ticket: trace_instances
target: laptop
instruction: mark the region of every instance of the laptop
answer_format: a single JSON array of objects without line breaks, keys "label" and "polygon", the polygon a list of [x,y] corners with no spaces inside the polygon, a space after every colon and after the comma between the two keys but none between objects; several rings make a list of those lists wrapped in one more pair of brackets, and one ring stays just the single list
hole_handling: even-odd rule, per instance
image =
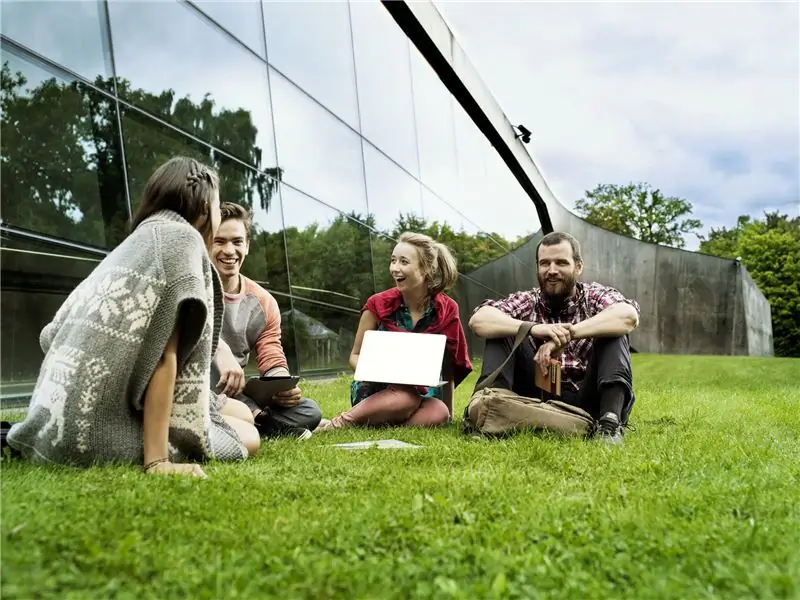
[{"label": "laptop", "polygon": [[355,381],[361,381],[438,387],[446,383],[440,379],[446,341],[446,335],[420,333],[367,330],[364,335],[354,377]]}]

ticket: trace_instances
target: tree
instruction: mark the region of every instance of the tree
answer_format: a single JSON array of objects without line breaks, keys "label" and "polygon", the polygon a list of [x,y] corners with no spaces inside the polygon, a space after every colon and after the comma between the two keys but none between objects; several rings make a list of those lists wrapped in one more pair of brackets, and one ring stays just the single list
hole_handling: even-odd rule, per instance
[{"label": "tree", "polygon": [[[209,147],[166,127],[130,108],[121,108],[125,151],[124,167],[115,103],[106,96],[80,81],[64,81],[52,76],[31,89],[23,72],[13,72],[8,60],[2,65],[1,110],[2,218],[5,223],[106,248],[114,248],[124,237],[128,228],[124,181],[126,172],[132,200],[135,205],[147,179],[157,166],[175,154],[186,154],[213,165],[220,173],[222,198],[252,207],[255,203],[267,211],[281,176],[280,168],[261,165],[262,150],[255,144],[257,130],[246,110],[217,110],[214,101],[207,96],[197,104],[187,98],[177,98],[172,89],[156,94],[133,88],[126,79],[117,79],[119,94],[152,114],[228,152],[255,167],[250,169]],[[113,81],[98,76],[95,84],[102,89],[110,89]]]},{"label": "tree", "polygon": [[647,242],[683,248],[685,244],[684,235],[694,233],[702,227],[701,220],[690,218],[693,208],[691,203],[684,199],[676,197],[666,197],[658,190],[645,183],[631,183],[626,185],[601,184],[594,189],[585,193],[586,197],[576,201],[575,206],[580,216],[592,224],[617,233]]},{"label": "tree", "polygon": [[771,307],[774,349],[776,355],[800,357],[800,266],[800,218],[791,218],[777,212],[765,213],[763,220],[753,220],[748,216],[740,216],[735,227],[716,229],[712,228],[708,236],[701,243],[699,251],[731,259],[741,257],[741,261],[769,302]]}]

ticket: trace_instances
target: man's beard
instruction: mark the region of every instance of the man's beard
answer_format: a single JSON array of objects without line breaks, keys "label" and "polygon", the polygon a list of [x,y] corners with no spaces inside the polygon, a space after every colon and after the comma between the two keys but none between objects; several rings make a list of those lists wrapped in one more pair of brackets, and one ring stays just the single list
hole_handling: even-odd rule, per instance
[{"label": "man's beard", "polygon": [[576,276],[573,274],[562,277],[555,277],[554,283],[549,283],[551,280],[546,277],[538,276],[539,285],[542,293],[549,302],[557,304],[563,303],[572,293],[577,280]]}]

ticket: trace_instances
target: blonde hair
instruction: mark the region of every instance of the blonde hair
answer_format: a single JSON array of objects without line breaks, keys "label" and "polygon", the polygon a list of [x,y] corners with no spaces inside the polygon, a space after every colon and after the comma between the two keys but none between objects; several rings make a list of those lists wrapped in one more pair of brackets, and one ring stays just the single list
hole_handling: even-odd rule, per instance
[{"label": "blonde hair", "polygon": [[172,210],[194,225],[199,224],[198,229],[208,243],[212,234],[211,208],[214,198],[214,194],[219,188],[219,180],[217,172],[212,168],[192,158],[181,156],[175,156],[157,168],[147,181],[138,207],[132,218],[131,232],[146,219],[160,210]]},{"label": "blonde hair", "polygon": [[454,286],[458,279],[457,262],[449,248],[441,243],[437,242],[427,235],[413,232],[403,232],[398,239],[398,243],[406,243],[418,249],[422,270],[427,280],[429,294],[433,296]]}]

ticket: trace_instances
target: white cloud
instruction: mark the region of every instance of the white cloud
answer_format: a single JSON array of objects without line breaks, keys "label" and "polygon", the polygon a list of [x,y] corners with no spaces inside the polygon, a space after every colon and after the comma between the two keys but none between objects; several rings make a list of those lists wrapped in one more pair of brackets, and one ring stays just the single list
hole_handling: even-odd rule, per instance
[{"label": "white cloud", "polygon": [[[684,196],[695,204],[695,214],[708,226],[732,225],[738,215],[779,208],[793,215],[800,211],[798,153],[800,142],[800,27],[797,3],[467,3],[443,2],[437,4],[466,53],[511,121],[524,124],[533,134],[529,149],[557,197],[568,207],[596,184],[646,180],[667,193]],[[745,168],[727,173],[713,166],[720,152],[740,154]],[[691,249],[698,243],[688,239]]]}]

